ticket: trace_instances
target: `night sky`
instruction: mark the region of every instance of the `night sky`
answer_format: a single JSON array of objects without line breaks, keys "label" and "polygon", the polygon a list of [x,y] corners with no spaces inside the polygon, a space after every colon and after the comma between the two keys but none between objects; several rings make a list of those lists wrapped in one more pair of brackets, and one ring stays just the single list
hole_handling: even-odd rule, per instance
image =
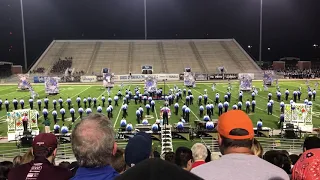
[{"label": "night sky", "polygon": [[[41,55],[53,39],[144,39],[144,0],[23,0],[25,23],[28,62],[29,66]],[[188,39],[192,38],[199,39],[208,38],[212,39],[227,38],[235,38],[254,58],[258,60],[259,40],[259,26],[260,0],[147,0],[147,29],[148,39]],[[262,57],[264,61],[277,60],[282,57],[299,57],[303,60],[309,60],[319,57],[320,48],[313,48],[313,44],[320,44],[320,0],[263,0],[263,52]],[[0,0],[0,61],[7,61],[23,65],[23,51],[20,0]],[[249,44],[252,48],[248,49]],[[266,50],[270,47],[271,51]]]}]

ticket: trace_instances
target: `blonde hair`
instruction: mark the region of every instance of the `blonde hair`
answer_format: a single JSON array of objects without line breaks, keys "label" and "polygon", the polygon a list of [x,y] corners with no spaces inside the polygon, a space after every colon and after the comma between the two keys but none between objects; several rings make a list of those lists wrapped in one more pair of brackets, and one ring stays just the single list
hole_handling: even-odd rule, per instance
[{"label": "blonde hair", "polygon": [[34,161],[34,156],[33,155],[31,147],[22,157],[22,159],[21,164],[25,164],[31,162],[33,159]]},{"label": "blonde hair", "polygon": [[261,145],[258,140],[254,138],[253,140],[253,144],[252,145],[251,150],[253,153],[255,155],[261,158],[262,158],[263,154],[263,149]]}]

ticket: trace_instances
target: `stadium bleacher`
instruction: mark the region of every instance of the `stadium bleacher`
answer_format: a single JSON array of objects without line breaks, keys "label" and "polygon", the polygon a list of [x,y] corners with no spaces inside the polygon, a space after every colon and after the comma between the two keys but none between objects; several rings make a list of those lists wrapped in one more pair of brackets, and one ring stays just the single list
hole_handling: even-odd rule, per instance
[{"label": "stadium bleacher", "polygon": [[46,71],[52,69],[53,65],[59,60],[59,57],[73,57],[74,62],[72,66],[77,71],[84,71],[85,74],[100,73],[103,67],[107,67],[117,74],[127,74],[130,72],[134,74],[141,74],[141,65],[153,65],[153,73],[182,73],[185,67],[192,67],[193,72],[206,73],[218,73],[217,68],[224,66],[227,73],[236,73],[245,72],[254,73],[258,75],[262,72],[255,62],[251,58],[234,39],[203,39],[201,40],[69,40],[54,40],[43,54],[33,66],[30,71],[36,70],[40,67],[44,68]]}]

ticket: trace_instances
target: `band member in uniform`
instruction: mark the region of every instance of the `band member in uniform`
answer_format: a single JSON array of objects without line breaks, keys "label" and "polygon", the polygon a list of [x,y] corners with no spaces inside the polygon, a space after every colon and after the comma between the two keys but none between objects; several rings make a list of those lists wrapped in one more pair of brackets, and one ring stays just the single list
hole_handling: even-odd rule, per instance
[{"label": "band member in uniform", "polygon": [[76,99],[77,105],[78,103],[78,108],[80,108],[81,100],[80,96],[79,95]]},{"label": "band member in uniform", "polygon": [[63,99],[60,97],[58,100],[60,107],[60,109],[62,109]]},{"label": "band member in uniform", "polygon": [[247,99],[246,104],[246,113],[249,114],[250,112],[250,103],[249,99]]},{"label": "band member in uniform", "polygon": [[243,92],[241,90],[239,93],[239,101],[242,102],[243,94]]},{"label": "band member in uniform", "polygon": [[33,110],[33,98],[31,96],[29,99],[29,105],[31,110]]},{"label": "band member in uniform", "polygon": [[18,107],[18,102],[15,97],[12,102],[13,102],[14,108],[16,110],[18,109],[17,105]]},{"label": "band member in uniform", "polygon": [[190,111],[191,111],[189,107],[187,106],[185,109],[185,113],[186,119],[185,117],[186,122],[190,123],[189,122],[190,118],[189,119],[190,115]]},{"label": "band member in uniform", "polygon": [[137,108],[136,113],[136,119],[138,124],[140,124],[141,114],[139,108]]},{"label": "band member in uniform", "polygon": [[80,116],[80,119],[82,119],[82,115],[83,115],[84,110],[81,106],[78,108],[78,112]]},{"label": "band member in uniform", "polygon": [[218,115],[220,116],[222,113],[223,105],[221,101],[220,101],[218,105]]},{"label": "band member in uniform", "polygon": [[72,120],[72,124],[75,120],[75,115],[74,117],[75,111],[75,110],[71,105],[70,111],[69,109]]},{"label": "band member in uniform", "polygon": [[5,105],[5,106],[7,113],[9,110],[9,106],[10,104],[8,100],[6,99],[4,103]]},{"label": "band member in uniform", "polygon": [[242,102],[240,100],[237,105],[238,105],[238,110],[242,110]]},{"label": "band member in uniform", "polygon": [[62,117],[62,121],[64,122],[65,118],[65,109],[63,107],[60,109],[60,113]]},{"label": "band member in uniform", "polygon": [[22,98],[20,101],[21,109],[24,109],[24,100]]},{"label": "band member in uniform", "polygon": [[201,93],[198,97],[198,106],[200,106],[202,102],[202,98]]},{"label": "band member in uniform", "polygon": [[114,95],[114,104],[115,102],[114,106],[120,106],[118,105],[118,101],[119,97],[116,95],[115,97]]},{"label": "band member in uniform", "polygon": [[204,108],[203,105],[200,105],[199,107],[199,111],[200,117],[203,117]]},{"label": "band member in uniform", "polygon": [[23,124],[24,132],[28,131],[28,121],[29,119],[27,114],[26,112],[22,118]]},{"label": "band member in uniform", "polygon": [[224,112],[227,112],[228,111],[229,103],[230,102],[226,101],[224,103]]},{"label": "band member in uniform", "polygon": [[84,106],[85,110],[87,107],[87,100],[85,96],[83,100]]},{"label": "band member in uniform", "polygon": [[69,96],[67,99],[68,108],[70,111],[71,107],[71,98]]},{"label": "band member in uniform", "polygon": [[91,96],[88,96],[87,101],[88,99],[88,103],[90,109],[91,108],[91,104],[92,100]]},{"label": "band member in uniform", "polygon": [[102,103],[102,107],[105,107],[105,96],[103,94],[101,98]]},{"label": "band member in uniform", "polygon": [[268,115],[272,115],[272,106],[270,102],[268,100],[267,107],[268,111]]},{"label": "band member in uniform", "polygon": [[56,109],[57,102],[56,99],[53,99],[53,103],[54,109],[55,111]]},{"label": "band member in uniform", "polygon": [[272,93],[270,91],[268,94],[268,100],[271,100],[272,96]]},{"label": "band member in uniform", "polygon": [[55,110],[52,111],[53,118],[55,125],[57,122],[57,111]]},{"label": "band member in uniform", "polygon": [[39,100],[38,98],[37,102],[39,111],[41,111],[41,103],[42,103],[40,98]]},{"label": "band member in uniform", "polygon": [[252,108],[251,112],[254,113],[255,113],[255,111],[256,101],[254,99],[251,104]]},{"label": "band member in uniform", "polygon": [[49,108],[48,105],[49,100],[46,96],[44,99],[45,109],[48,109]]},{"label": "band member in uniform", "polygon": [[288,101],[289,91],[287,88],[285,92],[285,97],[286,101]]}]

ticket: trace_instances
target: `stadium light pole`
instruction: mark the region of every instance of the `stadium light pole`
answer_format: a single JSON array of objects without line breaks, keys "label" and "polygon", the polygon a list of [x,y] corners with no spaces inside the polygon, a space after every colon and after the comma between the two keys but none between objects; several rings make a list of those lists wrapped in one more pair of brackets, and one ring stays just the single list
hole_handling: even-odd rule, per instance
[{"label": "stadium light pole", "polygon": [[147,11],[146,0],[144,0],[144,25],[145,37],[144,37],[146,41],[147,37]]},{"label": "stadium light pole", "polygon": [[263,0],[260,0],[260,27],[259,42],[259,61],[263,60],[262,59],[262,29],[263,13]]},{"label": "stadium light pole", "polygon": [[27,65],[27,58],[26,45],[25,32],[24,17],[23,1],[24,0],[20,0],[21,13],[22,27],[23,44],[24,56],[24,64],[26,72],[28,68]]}]

